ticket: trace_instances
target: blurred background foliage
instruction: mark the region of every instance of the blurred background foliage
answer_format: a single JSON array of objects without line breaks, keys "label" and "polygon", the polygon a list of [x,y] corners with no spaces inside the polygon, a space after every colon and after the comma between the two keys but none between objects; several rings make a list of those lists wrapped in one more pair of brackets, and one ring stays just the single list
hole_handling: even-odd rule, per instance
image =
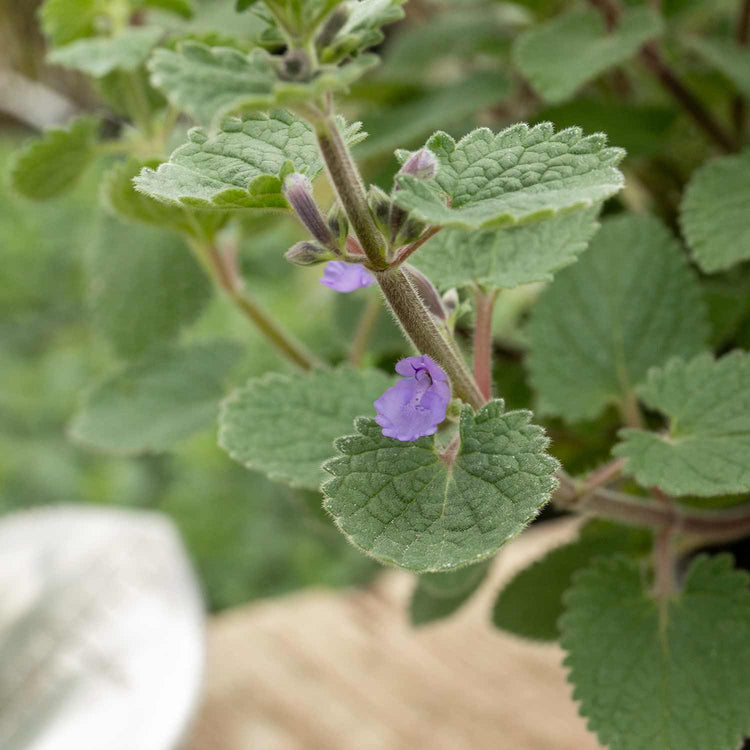
[{"label": "blurred background foliage", "polygon": [[[172,453],[134,458],[105,456],[87,450],[67,438],[66,430],[83,392],[116,368],[129,347],[142,345],[127,338],[139,326],[135,315],[122,343],[96,313],[97,258],[103,248],[126,266],[132,246],[168,250],[176,239],[153,228],[112,227],[98,200],[98,185],[111,157],[101,156],[72,194],[35,204],[13,194],[5,177],[9,153],[33,132],[36,118],[11,109],[0,113],[0,413],[0,510],[4,513],[41,504],[78,501],[159,509],[170,515],[181,529],[213,610],[310,585],[345,585],[368,581],[377,567],[349,546],[324,515],[318,494],[287,489],[239,466],[217,447],[213,427],[181,443]],[[606,131],[612,143],[627,148],[627,188],[606,210],[651,210],[675,227],[679,199],[691,171],[711,153],[710,145],[646,72],[635,66],[601,76],[568,101],[550,107],[541,100],[510,65],[510,44],[520,31],[577,3],[549,0],[435,2],[410,0],[405,21],[386,29],[382,65],[354,87],[341,106],[348,118],[362,120],[370,137],[354,150],[369,179],[387,188],[397,167],[392,150],[419,146],[438,127],[458,137],[479,124],[498,128],[513,122],[551,120],[559,127],[577,124],[587,132]],[[283,252],[302,235],[292,220],[245,221],[238,238],[243,273],[254,295],[317,353],[332,362],[344,360],[359,316],[373,290],[339,296],[318,284],[319,269],[296,269],[284,262]],[[107,128],[120,128],[118,114],[106,110],[84,79],[44,64],[44,46],[35,15],[37,3],[0,0],[0,68],[62,92],[72,108],[105,113]],[[229,375],[234,386],[248,377],[287,367],[236,311],[202,284],[198,274],[194,292],[196,307],[170,332],[186,343],[224,338],[241,344],[245,355]],[[534,406],[523,365],[523,323],[538,286],[504,292],[496,309],[496,387],[512,408]],[[750,270],[747,265],[703,279],[717,351],[750,346]],[[612,409],[592,424],[568,425],[549,419],[554,452],[572,473],[583,473],[608,457],[619,422]],[[190,21],[160,18],[160,23],[197,35],[217,31],[239,44],[263,31],[254,14],[237,15],[230,0],[202,0]],[[728,0],[666,0],[663,13],[674,29],[727,33],[736,4]],[[681,73],[696,93],[724,118],[732,87],[723,77],[669,40],[666,54],[679,59]],[[390,317],[381,310],[368,362],[387,368],[408,351]],[[107,292],[159,306],[158,290],[114,288]],[[469,325],[459,320],[460,339],[468,345]]]}]

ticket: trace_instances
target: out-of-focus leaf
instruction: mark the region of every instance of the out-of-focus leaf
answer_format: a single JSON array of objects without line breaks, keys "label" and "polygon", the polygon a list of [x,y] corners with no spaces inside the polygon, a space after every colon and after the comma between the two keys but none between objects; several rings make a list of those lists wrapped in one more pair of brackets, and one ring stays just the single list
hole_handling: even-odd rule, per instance
[{"label": "out-of-focus leaf", "polygon": [[226,342],[214,342],[209,344],[180,347],[171,346],[149,352],[146,357],[111,376],[88,393],[82,407],[71,424],[70,433],[73,438],[95,449],[123,455],[167,451],[177,441],[209,426],[216,417],[219,401],[224,394],[228,371],[237,363],[240,353],[239,346]]},{"label": "out-of-focus leaf", "polygon": [[208,302],[211,292],[210,283],[185,243],[170,233],[146,227],[124,225],[115,220],[108,219],[101,222],[94,240],[88,248],[85,265],[87,290],[94,328],[104,336],[123,357],[137,357],[154,344],[174,339],[182,328],[195,320]]},{"label": "out-of-focus leaf", "polygon": [[93,159],[96,153],[96,142],[99,125],[98,119],[90,117],[82,117],[73,122],[69,129],[54,129],[31,141],[17,153],[11,167],[11,178],[13,186],[26,197],[38,200],[53,198],[74,186]]}]

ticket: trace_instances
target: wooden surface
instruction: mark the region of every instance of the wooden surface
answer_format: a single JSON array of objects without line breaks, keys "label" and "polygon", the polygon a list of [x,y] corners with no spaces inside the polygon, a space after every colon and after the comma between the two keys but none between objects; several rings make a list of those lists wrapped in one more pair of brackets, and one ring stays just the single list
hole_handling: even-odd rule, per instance
[{"label": "wooden surface", "polygon": [[487,621],[494,596],[504,580],[550,548],[573,537],[574,525],[567,521],[544,524],[527,532],[507,547],[499,557],[489,580],[466,607],[452,618],[414,631],[405,616],[414,577],[398,571],[386,571],[368,590],[313,590],[244,607],[215,617],[209,626],[206,690],[202,709],[185,745],[187,750],[522,750],[595,750],[598,746],[577,715],[561,664],[562,653],[556,646],[532,644],[494,630]]}]

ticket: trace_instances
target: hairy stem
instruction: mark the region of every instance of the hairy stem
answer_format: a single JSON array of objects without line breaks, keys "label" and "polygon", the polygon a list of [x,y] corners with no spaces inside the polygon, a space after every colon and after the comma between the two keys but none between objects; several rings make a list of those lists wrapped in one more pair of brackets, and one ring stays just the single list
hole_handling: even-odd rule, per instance
[{"label": "hairy stem", "polygon": [[477,287],[475,290],[476,316],[473,340],[474,376],[479,389],[486,400],[491,399],[492,387],[492,317],[497,294],[497,289],[486,293]]},{"label": "hairy stem", "polygon": [[478,410],[486,401],[465,363],[448,341],[443,336],[431,315],[424,305],[417,292],[402,269],[393,269],[375,274],[384,296],[407,336],[421,353],[427,354],[444,369],[451,381],[455,394]]},{"label": "hairy stem", "polygon": [[367,203],[362,179],[342,138],[333,114],[313,121],[320,151],[326,166],[330,179],[362,249],[366,256],[386,300],[407,336],[419,352],[430,356],[444,369],[451,381],[455,394],[478,410],[486,401],[463,360],[444,337],[410,281],[401,268],[388,269],[384,251],[384,239],[373,223]]},{"label": "hairy stem", "polygon": [[242,281],[236,267],[232,254],[223,255],[214,244],[191,242],[191,247],[196,257],[206,272],[263,335],[283,356],[303,370],[311,370],[321,364],[296,337],[284,329],[243,287]]},{"label": "hairy stem", "polygon": [[351,346],[349,354],[349,362],[356,367],[360,367],[372,335],[381,307],[381,298],[371,293],[368,299],[359,321]]},{"label": "hairy stem", "polygon": [[362,180],[358,170],[344,141],[334,117],[330,115],[314,123],[319,148],[327,168],[328,174],[361,247],[373,269],[381,270],[387,267],[384,251],[384,239],[376,227],[369,210]]},{"label": "hairy stem", "polygon": [[702,511],[683,506],[656,501],[598,487],[592,491],[577,482],[561,470],[557,475],[559,486],[554,498],[555,504],[560,508],[607,519],[630,525],[642,526],[658,531],[668,527],[675,533],[696,537],[704,544],[719,544],[740,539],[750,535],[750,504],[735,508],[718,511]]}]

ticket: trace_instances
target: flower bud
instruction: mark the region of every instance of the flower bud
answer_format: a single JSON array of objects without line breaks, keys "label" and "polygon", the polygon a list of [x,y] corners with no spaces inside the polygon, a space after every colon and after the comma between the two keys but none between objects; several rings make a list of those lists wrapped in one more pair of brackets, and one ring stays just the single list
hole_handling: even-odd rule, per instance
[{"label": "flower bud", "polygon": [[320,49],[324,49],[330,45],[349,19],[351,12],[351,8],[346,2],[337,7],[324,23],[316,39],[316,46]]},{"label": "flower bud", "polygon": [[378,229],[388,236],[389,219],[391,208],[391,199],[386,193],[375,185],[371,185],[368,191],[368,205],[372,216]]},{"label": "flower bud", "polygon": [[457,289],[453,288],[445,292],[442,297],[442,304],[447,313],[448,317],[450,318],[455,314],[458,309],[459,303],[460,302]]},{"label": "flower bud", "polygon": [[394,247],[400,247],[411,243],[419,239],[426,227],[425,222],[415,218],[407,216],[401,227],[398,231],[393,243]]},{"label": "flower bud", "polygon": [[278,71],[279,76],[284,80],[291,81],[306,81],[310,79],[312,73],[312,69],[309,57],[303,50],[289,50],[281,59]]},{"label": "flower bud", "polygon": [[313,237],[324,246],[331,248],[335,247],[334,238],[313,197],[311,184],[307,177],[299,173],[292,173],[285,178],[282,189],[282,193],[297,215]]},{"label": "flower bud", "polygon": [[349,223],[348,218],[340,203],[338,201],[333,204],[328,213],[327,218],[328,229],[331,233],[338,248],[343,249],[346,245],[349,227]]},{"label": "flower bud", "polygon": [[335,257],[334,253],[330,250],[315,242],[309,241],[301,241],[292,246],[285,254],[285,259],[292,264],[302,266],[308,266],[328,261]]},{"label": "flower bud", "polygon": [[442,302],[440,295],[435,287],[428,277],[411,265],[405,264],[403,269],[409,280],[416,289],[429,311],[435,316],[441,320],[446,320],[448,316]]},{"label": "flower bud", "polygon": [[422,147],[417,151],[412,153],[400,169],[399,174],[410,175],[418,179],[423,180],[431,179],[436,176],[438,169],[438,164],[437,159],[434,153],[426,147]]}]

